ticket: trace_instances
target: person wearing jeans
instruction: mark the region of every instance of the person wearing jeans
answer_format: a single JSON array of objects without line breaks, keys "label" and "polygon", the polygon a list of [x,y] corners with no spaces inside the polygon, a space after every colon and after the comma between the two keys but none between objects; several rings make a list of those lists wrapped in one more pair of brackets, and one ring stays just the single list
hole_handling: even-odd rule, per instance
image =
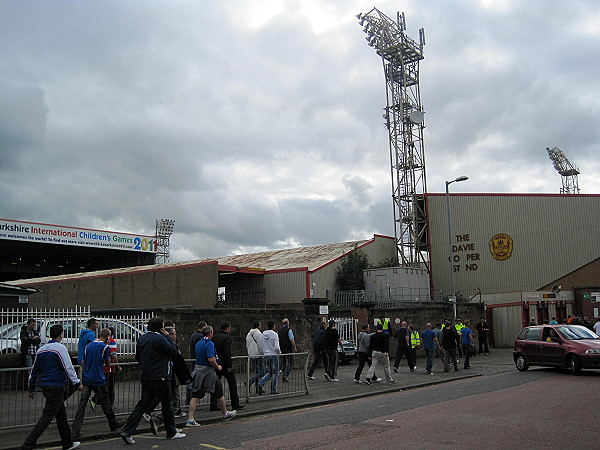
[{"label": "person wearing jeans", "polygon": [[41,435],[55,418],[63,449],[72,449],[79,446],[80,442],[73,442],[63,397],[65,386],[69,381],[78,389],[83,390],[65,346],[60,343],[63,337],[63,327],[59,325],[54,325],[49,329],[50,341],[39,349],[29,379],[29,397],[34,400],[36,393],[36,385],[38,381],[46,402],[42,415],[22,446],[22,449],[33,449]]},{"label": "person wearing jeans", "polygon": [[435,354],[436,349],[439,348],[439,342],[436,336],[436,334],[431,328],[431,323],[427,323],[425,327],[426,328],[422,333],[422,340],[424,348],[426,355],[426,370],[427,374],[433,374],[432,370]]},{"label": "person wearing jeans", "polygon": [[277,386],[279,371],[279,356],[281,352],[278,333],[274,332],[274,321],[270,320],[267,324],[267,328],[263,333],[263,348],[265,368],[266,373],[260,380],[258,384],[260,390],[262,390],[267,382],[271,379],[271,394],[278,394]]},{"label": "person wearing jeans", "polygon": [[254,384],[256,384],[256,392],[261,393],[259,389],[258,383],[264,374],[263,359],[263,336],[260,330],[261,325],[260,321],[254,321],[252,329],[248,333],[246,337],[246,346],[249,358],[250,356],[251,373],[254,373],[249,381],[248,390]]},{"label": "person wearing jeans", "polygon": [[473,334],[470,328],[470,320],[466,320],[463,322],[464,326],[461,331],[461,342],[465,360],[464,361],[464,369],[470,369],[470,346],[473,345]]}]

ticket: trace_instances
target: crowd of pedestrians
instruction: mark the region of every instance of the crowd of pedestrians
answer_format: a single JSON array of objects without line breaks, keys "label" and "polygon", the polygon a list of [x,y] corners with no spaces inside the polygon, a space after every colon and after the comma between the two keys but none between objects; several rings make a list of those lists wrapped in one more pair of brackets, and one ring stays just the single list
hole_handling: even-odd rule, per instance
[{"label": "crowd of pedestrians", "polygon": [[[364,382],[360,379],[366,364],[368,368],[364,383],[368,385],[384,380],[390,383],[395,383],[392,372],[399,373],[401,361],[405,359],[409,372],[417,371],[417,349],[422,348],[425,354],[425,373],[433,375],[433,367],[436,356],[442,360],[444,371],[449,372],[452,367],[458,372],[459,358],[464,358],[463,369],[471,369],[470,360],[476,353],[470,320],[457,319],[454,323],[449,319],[438,323],[434,329],[431,323],[426,323],[424,329],[421,333],[411,324],[406,321],[398,321],[400,327],[393,333],[390,320],[382,316],[376,320],[376,331],[372,334],[370,324],[362,324],[362,330],[357,337],[357,346],[358,364],[353,381],[358,384]],[[313,343],[313,361],[306,375],[308,379],[315,380],[314,372],[321,362],[324,366],[324,377],[330,381],[340,381],[332,376],[337,366],[337,348],[343,348],[340,341],[334,343],[333,339],[329,340],[330,346],[326,344],[326,337],[333,321],[329,321],[329,327],[325,329],[325,323],[321,323],[321,328],[316,332]],[[478,336],[479,354],[489,355],[488,334],[490,330],[485,318],[481,318],[475,328]],[[393,366],[390,362],[390,339],[396,339],[396,352]],[[376,372],[382,373],[384,378],[378,378]]]},{"label": "crowd of pedestrians", "polygon": [[[135,357],[139,365],[141,397],[127,419],[117,420],[115,416],[115,374],[119,371],[117,343],[114,337],[114,329],[106,328],[98,331],[98,321],[92,317],[80,333],[77,360],[82,368],[82,380],[78,378],[65,346],[61,344],[63,329],[61,325],[54,325],[49,329],[50,341],[41,346],[35,319],[29,319],[20,332],[22,363],[31,369],[28,382],[29,397],[35,398],[36,392],[42,392],[46,401],[41,417],[23,444],[24,449],[33,448],[41,434],[55,419],[63,449],[71,449],[80,446],[76,439],[81,436],[86,407],[100,405],[111,431],[119,430],[124,443],[135,444],[133,436],[142,418],[149,422],[152,431],[156,436],[163,425],[167,439],[179,439],[187,437],[175,424],[175,417],[185,417],[179,387],[186,384],[187,427],[200,426],[195,417],[199,400],[209,394],[210,400],[209,411],[220,411],[223,421],[231,420],[244,405],[240,403],[233,361],[232,324],[226,321],[221,323],[217,332],[203,320],[199,322],[189,340],[189,353],[195,364],[191,372],[177,344],[177,331],[174,323],[155,316],[148,322],[147,332],[138,338]],[[483,317],[473,326],[470,320],[445,320],[436,324],[426,323],[421,333],[410,322],[395,320],[400,325],[394,333],[389,318],[379,317],[373,333],[369,324],[364,324],[357,338],[358,362],[353,381],[360,385],[363,371],[368,366],[364,384],[379,382],[396,383],[391,373],[398,373],[403,358],[410,372],[417,371],[417,350],[422,348],[425,355],[425,372],[432,376],[434,362],[437,357],[442,361],[444,372],[459,371],[459,358],[463,358],[463,369],[470,369],[471,358],[476,354],[488,355],[490,328]],[[254,389],[257,394],[278,394],[278,382],[287,383],[294,365],[293,354],[297,352],[296,339],[288,319],[284,317],[278,329],[274,320],[269,320],[263,330],[261,321],[255,321],[245,337],[245,344],[251,366],[247,389]],[[310,380],[315,380],[315,372],[322,363],[325,380],[338,383],[337,374],[339,351],[345,352],[335,320],[322,320],[313,340],[313,360],[305,376]],[[81,393],[72,426],[68,425],[65,400],[77,389]],[[583,318],[571,316],[566,321],[586,326],[600,334],[600,318],[593,324]],[[227,382],[232,410],[227,409],[222,382],[223,378]],[[395,362],[390,362],[390,339],[396,339]],[[478,350],[475,345],[474,330],[478,340]],[[155,411],[160,403],[160,412]]]}]

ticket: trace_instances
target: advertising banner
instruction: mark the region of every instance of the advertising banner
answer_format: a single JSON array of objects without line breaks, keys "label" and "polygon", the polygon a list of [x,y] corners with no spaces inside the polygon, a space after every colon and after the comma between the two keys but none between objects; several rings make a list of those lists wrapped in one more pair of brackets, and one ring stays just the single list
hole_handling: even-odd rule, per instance
[{"label": "advertising banner", "polygon": [[17,240],[21,241],[89,247],[98,247],[112,249],[156,253],[158,244],[155,236],[137,235],[71,227],[0,219],[0,239]]}]

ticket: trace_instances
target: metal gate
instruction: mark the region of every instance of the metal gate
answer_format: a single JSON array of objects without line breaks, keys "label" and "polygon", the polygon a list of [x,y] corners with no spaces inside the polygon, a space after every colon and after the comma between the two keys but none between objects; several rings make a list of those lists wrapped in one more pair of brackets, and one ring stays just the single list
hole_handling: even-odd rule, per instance
[{"label": "metal gate", "polygon": [[339,334],[342,341],[348,341],[352,343],[356,346],[357,344],[357,337],[358,319],[350,318],[332,318],[336,323],[336,328]]}]

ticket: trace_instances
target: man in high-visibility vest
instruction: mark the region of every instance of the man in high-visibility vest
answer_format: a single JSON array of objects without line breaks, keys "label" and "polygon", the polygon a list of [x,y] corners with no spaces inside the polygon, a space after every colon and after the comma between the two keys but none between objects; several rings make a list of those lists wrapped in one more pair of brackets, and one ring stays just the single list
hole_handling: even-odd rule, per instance
[{"label": "man in high-visibility vest", "polygon": [[383,328],[383,333],[391,337],[393,335],[391,327],[390,319],[385,317],[382,313],[379,318],[375,320],[375,327],[379,324],[381,324]]},{"label": "man in high-visibility vest", "polygon": [[462,320],[463,319],[457,318],[455,323],[454,326],[458,334],[457,341],[457,351],[458,357],[463,357],[462,344],[461,337],[461,332],[464,327],[463,322],[462,324]]},{"label": "man in high-visibility vest", "polygon": [[410,338],[410,347],[409,352],[413,367],[412,371],[416,370],[417,352],[417,348],[421,345],[421,341],[420,337],[419,332],[415,330],[412,324],[409,325],[410,335],[409,340]]}]

